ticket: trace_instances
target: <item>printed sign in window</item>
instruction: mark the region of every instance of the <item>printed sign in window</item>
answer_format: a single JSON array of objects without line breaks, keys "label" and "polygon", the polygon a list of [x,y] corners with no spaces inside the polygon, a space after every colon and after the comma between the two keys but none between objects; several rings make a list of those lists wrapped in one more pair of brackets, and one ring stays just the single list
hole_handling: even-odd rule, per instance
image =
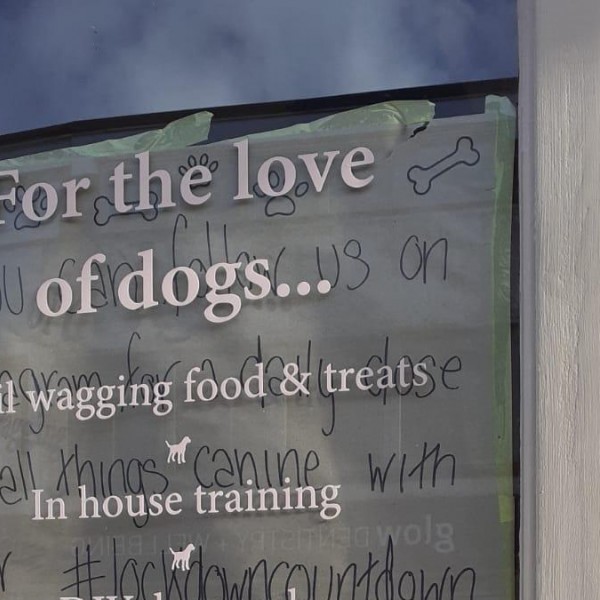
[{"label": "printed sign in window", "polygon": [[489,97],[483,114],[437,119],[429,102],[388,102],[339,113],[308,124],[195,146],[126,149],[127,141],[0,162],[1,331],[0,478],[0,586],[13,599],[230,599],[301,600],[366,598],[385,600],[511,598],[514,584],[509,298],[514,109],[506,98]]}]

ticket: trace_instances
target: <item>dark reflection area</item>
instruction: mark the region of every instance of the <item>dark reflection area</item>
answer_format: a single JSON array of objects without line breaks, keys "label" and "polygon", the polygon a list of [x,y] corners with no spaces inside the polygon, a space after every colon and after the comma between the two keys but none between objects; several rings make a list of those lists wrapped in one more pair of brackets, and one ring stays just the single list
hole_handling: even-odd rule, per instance
[{"label": "dark reflection area", "polygon": [[19,2],[3,2],[0,7],[0,34],[3,62],[3,92],[0,96],[0,134],[42,127],[58,123],[128,114],[152,113],[201,106],[244,104],[516,76],[517,69],[516,1],[510,0],[377,0],[362,2],[355,0],[308,0],[294,3],[269,0],[209,2],[205,0],[133,0],[125,4],[116,0],[74,2],[30,0]]},{"label": "dark reflection area", "polygon": [[9,158],[61,148],[88,144],[107,139],[116,139],[163,127],[174,120],[205,110],[214,114],[207,143],[312,121],[336,112],[389,100],[403,100],[426,99],[436,104],[436,116],[440,118],[483,113],[486,94],[506,95],[516,105],[517,79],[508,78],[405,89],[389,90],[331,97],[223,107],[200,106],[193,109],[71,122],[24,132],[18,132],[0,136],[0,159]]},{"label": "dark reflection area", "polygon": [[520,449],[522,444],[520,427],[521,403],[521,387],[520,366],[521,362],[520,349],[520,313],[519,309],[520,293],[520,256],[519,233],[520,229],[519,202],[518,139],[517,140],[517,149],[515,156],[513,188],[512,221],[511,225],[510,290],[511,366],[512,400],[513,418],[512,438],[513,444],[513,482],[515,529],[515,598],[519,598],[520,582],[520,562],[519,533],[521,525],[521,513],[520,509],[521,495],[521,458]]}]

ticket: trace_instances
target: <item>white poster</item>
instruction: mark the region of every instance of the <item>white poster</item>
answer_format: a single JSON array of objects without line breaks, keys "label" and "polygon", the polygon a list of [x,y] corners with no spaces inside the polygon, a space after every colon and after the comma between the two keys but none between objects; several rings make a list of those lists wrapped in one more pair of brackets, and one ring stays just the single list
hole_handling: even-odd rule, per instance
[{"label": "white poster", "polygon": [[0,516],[0,599],[242,600],[389,600],[510,599],[514,589],[511,417],[508,297],[514,118],[508,101],[489,97],[485,114],[432,120],[427,127],[405,118],[404,103],[377,105],[286,130],[180,149],[33,162],[15,160],[0,166],[0,340]]}]

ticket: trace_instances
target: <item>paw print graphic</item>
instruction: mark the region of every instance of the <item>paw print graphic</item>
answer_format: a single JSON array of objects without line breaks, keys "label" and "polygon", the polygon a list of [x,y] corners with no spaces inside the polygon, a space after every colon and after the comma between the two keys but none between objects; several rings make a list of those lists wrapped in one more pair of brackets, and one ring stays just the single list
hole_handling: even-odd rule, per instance
[{"label": "paw print graphic", "polygon": [[[282,216],[292,216],[296,211],[296,200],[302,197],[308,192],[309,184],[305,181],[301,181],[295,185],[293,189],[287,194],[279,196],[269,196],[263,192],[256,182],[253,186],[253,192],[258,197],[267,199],[264,210],[267,217]],[[281,175],[275,170],[269,171],[269,182],[271,189],[276,190],[281,186]]]},{"label": "paw print graphic", "polygon": [[[23,199],[26,190],[22,185],[18,185],[15,190],[15,195],[16,201],[14,206],[9,200],[4,200],[4,207],[7,213],[14,215],[13,224],[14,229],[18,231],[29,228],[36,228],[41,225],[41,221],[33,221],[24,214],[23,207]],[[45,214],[48,204],[48,200],[46,192],[41,187],[37,187],[32,199],[32,208],[36,215],[41,216]]]},{"label": "paw print graphic", "polygon": [[[207,153],[202,153],[198,158],[193,155],[189,155],[186,164],[179,166],[178,170],[179,174],[183,177],[189,169],[198,166],[202,166],[207,167],[211,174],[217,171],[219,167],[219,162],[216,160],[211,161]],[[202,186],[206,186],[208,184],[198,184]]]}]

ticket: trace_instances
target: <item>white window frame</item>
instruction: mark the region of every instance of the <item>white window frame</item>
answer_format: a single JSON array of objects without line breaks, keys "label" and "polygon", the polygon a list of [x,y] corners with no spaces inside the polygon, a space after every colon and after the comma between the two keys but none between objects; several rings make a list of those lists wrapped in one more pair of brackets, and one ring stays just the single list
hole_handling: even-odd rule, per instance
[{"label": "white window frame", "polygon": [[521,527],[521,594],[523,600],[597,600],[600,596],[600,8],[600,0],[519,0],[520,75],[519,108],[521,239],[522,486]]}]

